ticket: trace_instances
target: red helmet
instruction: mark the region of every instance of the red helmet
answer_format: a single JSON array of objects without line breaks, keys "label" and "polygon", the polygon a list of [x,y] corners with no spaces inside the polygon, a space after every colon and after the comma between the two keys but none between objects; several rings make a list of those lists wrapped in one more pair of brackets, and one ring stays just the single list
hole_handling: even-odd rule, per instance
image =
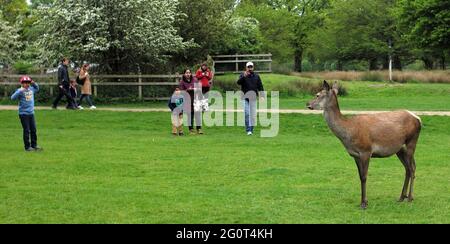
[{"label": "red helmet", "polygon": [[28,76],[23,76],[20,78],[20,82],[21,84],[24,83],[31,83],[32,81],[32,79]]}]

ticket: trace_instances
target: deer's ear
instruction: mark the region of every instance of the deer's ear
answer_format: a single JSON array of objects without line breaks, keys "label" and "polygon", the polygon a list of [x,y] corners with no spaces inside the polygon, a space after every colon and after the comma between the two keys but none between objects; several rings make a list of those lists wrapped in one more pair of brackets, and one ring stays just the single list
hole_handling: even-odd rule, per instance
[{"label": "deer's ear", "polygon": [[335,93],[337,96],[339,92],[339,86],[337,82],[335,81],[332,87],[332,89]]},{"label": "deer's ear", "polygon": [[330,90],[330,86],[325,79],[323,83],[323,88],[328,91]]}]

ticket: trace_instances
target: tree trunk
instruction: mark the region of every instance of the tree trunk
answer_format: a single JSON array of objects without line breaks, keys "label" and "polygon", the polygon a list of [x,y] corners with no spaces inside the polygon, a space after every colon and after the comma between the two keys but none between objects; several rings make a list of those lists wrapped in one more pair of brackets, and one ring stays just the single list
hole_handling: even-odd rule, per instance
[{"label": "tree trunk", "polygon": [[442,54],[441,59],[441,66],[442,70],[446,70],[446,65],[445,54]]},{"label": "tree trunk", "polygon": [[294,61],[294,70],[297,72],[302,72],[302,62],[303,50],[296,50],[294,56],[295,54]]},{"label": "tree trunk", "polygon": [[433,61],[431,59],[427,58],[422,58],[422,60],[424,63],[426,69],[428,70],[432,70],[433,68]]}]

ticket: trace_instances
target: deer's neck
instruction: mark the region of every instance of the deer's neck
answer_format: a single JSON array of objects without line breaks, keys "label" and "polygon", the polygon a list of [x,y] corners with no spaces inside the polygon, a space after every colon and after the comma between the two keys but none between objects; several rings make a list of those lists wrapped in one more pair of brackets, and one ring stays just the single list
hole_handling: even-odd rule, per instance
[{"label": "deer's neck", "polygon": [[344,140],[349,137],[348,136],[348,131],[345,125],[345,119],[341,113],[338,102],[337,97],[334,93],[331,99],[324,109],[324,116],[326,121],[328,125],[332,131],[339,139]]}]

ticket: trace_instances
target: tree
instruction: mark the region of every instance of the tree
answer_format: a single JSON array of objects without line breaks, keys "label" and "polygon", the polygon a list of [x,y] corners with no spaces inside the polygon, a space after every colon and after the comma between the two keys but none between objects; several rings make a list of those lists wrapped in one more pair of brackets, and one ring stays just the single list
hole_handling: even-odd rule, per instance
[{"label": "tree", "polygon": [[18,52],[22,45],[20,41],[20,37],[18,28],[11,24],[7,21],[3,19],[0,10],[0,63],[4,66],[8,67],[14,62],[18,55]]},{"label": "tree", "polygon": [[433,66],[429,56],[440,56],[441,60],[442,69],[445,69],[445,57],[449,56],[450,48],[450,2],[446,0],[399,0],[397,10],[397,14],[400,26],[405,32],[405,38],[417,48],[423,51],[421,57],[424,60],[425,64],[429,70]]},{"label": "tree", "polygon": [[173,26],[177,17],[176,10],[179,0],[132,0],[128,1],[110,0],[91,1],[87,0],[57,0],[52,5],[40,7],[38,25],[43,37],[39,39],[39,45],[44,51],[41,55],[42,61],[51,64],[63,56],[67,56],[76,61],[86,61],[99,64],[104,71],[115,73],[142,72],[151,72],[160,68],[161,64],[165,63],[170,56],[193,46],[192,42],[184,42]]},{"label": "tree", "polygon": [[28,10],[28,6],[26,0],[0,0],[0,11],[2,11],[5,20],[11,23],[16,23],[16,20],[17,22],[19,16],[23,16]]},{"label": "tree", "polygon": [[[320,13],[323,9],[327,8],[329,4],[329,0],[242,0],[241,5],[242,10],[239,12],[246,16],[252,16],[258,19],[262,26],[267,25],[271,28],[265,28],[261,27],[264,36],[270,41],[273,41],[276,45],[280,44],[274,41],[281,37],[273,32],[281,32],[283,41],[287,42],[286,51],[293,51],[294,63],[294,69],[299,72],[302,72],[302,66],[303,56],[309,45],[308,37],[311,32],[320,25],[321,20]],[[258,11],[245,11],[250,9]],[[258,6],[256,8],[252,6]]]},{"label": "tree", "polygon": [[228,41],[234,34],[233,26],[231,24],[235,2],[227,0],[180,0],[177,10],[180,15],[176,22],[176,27],[180,36],[185,40],[191,40],[198,45],[191,48],[173,60],[174,63],[192,65],[198,62],[204,61],[208,55],[220,54],[226,50],[229,45]]},{"label": "tree", "polygon": [[382,60],[384,69],[387,68],[387,61],[390,54],[394,56],[394,67],[401,70],[401,58],[410,55],[408,51],[409,47],[402,38],[396,27],[396,19],[392,12],[394,6],[394,2],[390,0],[367,1],[363,0],[347,0],[345,1],[334,1],[331,8],[326,12],[323,26],[315,31],[311,36],[311,52],[320,59],[325,60],[337,60],[337,65],[340,70],[345,62],[356,60],[364,60],[368,62],[370,70],[377,69],[379,61]]}]

